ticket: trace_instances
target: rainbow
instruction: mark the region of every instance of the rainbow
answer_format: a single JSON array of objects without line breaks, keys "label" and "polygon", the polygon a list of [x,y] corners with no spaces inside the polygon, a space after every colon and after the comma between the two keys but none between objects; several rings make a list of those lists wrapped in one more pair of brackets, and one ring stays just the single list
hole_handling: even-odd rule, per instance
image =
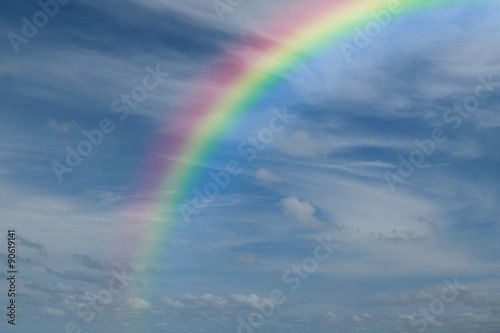
[{"label": "rainbow", "polygon": [[172,226],[181,220],[178,216],[180,204],[189,197],[198,177],[196,163],[202,163],[207,160],[218,146],[226,131],[232,127],[283,75],[294,68],[295,64],[305,61],[327,47],[337,44],[343,39],[353,33],[355,28],[374,20],[373,12],[389,9],[399,4],[399,12],[393,18],[440,6],[457,4],[462,1],[452,0],[402,0],[398,1],[382,0],[304,0],[300,5],[282,12],[277,23],[262,25],[262,31],[267,35],[256,38],[251,38],[239,44],[239,50],[216,61],[209,73],[200,78],[184,101],[185,106],[178,110],[176,118],[167,127],[175,129],[158,138],[150,154],[150,164],[140,181],[144,197],[142,210],[147,212],[146,216],[139,214],[138,225],[145,224],[135,245],[131,244],[129,251],[141,262],[156,262],[165,256],[165,250],[160,244],[167,238]]}]

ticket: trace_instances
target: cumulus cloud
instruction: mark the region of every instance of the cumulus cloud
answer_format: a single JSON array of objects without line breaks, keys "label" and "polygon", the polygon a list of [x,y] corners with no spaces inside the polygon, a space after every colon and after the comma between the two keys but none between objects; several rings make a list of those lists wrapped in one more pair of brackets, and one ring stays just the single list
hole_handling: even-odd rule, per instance
[{"label": "cumulus cloud", "polygon": [[62,310],[57,308],[53,308],[48,306],[44,306],[39,310],[42,312],[48,315],[57,316],[64,316],[65,314],[66,313]]},{"label": "cumulus cloud", "polygon": [[271,303],[275,305],[279,304],[270,298],[263,297],[253,294],[248,295],[242,294],[232,293],[226,298],[214,295],[209,293],[200,295],[189,293],[185,294],[182,294],[175,297],[164,297],[162,300],[167,307],[179,310],[184,309],[182,310],[205,309],[213,309],[219,311],[223,309],[231,309],[237,306],[241,306],[254,309],[258,309],[262,307],[262,305]]},{"label": "cumulus cloud", "polygon": [[280,203],[286,215],[290,216],[297,220],[300,223],[306,226],[318,228],[323,226],[322,222],[317,219],[314,215],[316,213],[316,209],[307,201],[302,202],[295,196],[291,196],[281,200]]},{"label": "cumulus cloud", "polygon": [[279,144],[284,152],[292,156],[305,157],[312,157],[317,155],[325,149],[318,140],[311,138],[310,134],[301,130],[297,130],[292,135],[285,139],[281,142]]},{"label": "cumulus cloud", "polygon": [[53,119],[54,118],[49,118],[48,120],[47,118],[47,123],[46,127],[58,133],[67,133],[71,132],[71,131],[79,128],[79,127],[74,120],[71,120],[71,122],[59,122]]},{"label": "cumulus cloud", "polygon": [[209,293],[199,296],[188,293],[184,295],[180,296],[180,299],[191,303],[196,303],[199,305],[220,306],[220,307],[224,306],[228,304],[227,300]]},{"label": "cumulus cloud", "polygon": [[184,306],[182,302],[178,300],[168,297],[164,297],[163,300],[165,304],[169,307],[177,308],[181,308]]},{"label": "cumulus cloud", "polygon": [[429,302],[436,298],[436,295],[434,295],[428,291],[420,290],[416,290],[414,291],[392,291],[377,293],[369,297],[362,302],[363,305],[375,305],[379,306],[384,305],[407,305],[415,303]]},{"label": "cumulus cloud", "polygon": [[355,315],[353,315],[352,318],[353,321],[356,322],[360,322],[363,320],[359,317],[361,316]]},{"label": "cumulus cloud", "polygon": [[125,303],[126,305],[134,310],[141,311],[148,310],[152,308],[152,304],[149,302],[143,299],[139,298],[128,298]]},{"label": "cumulus cloud", "polygon": [[[479,313],[465,312],[458,315],[443,316],[437,321],[430,322],[431,325],[445,327],[450,331],[463,333],[470,332],[485,332],[483,333],[497,332],[500,325],[500,320],[496,314],[492,313]],[[412,316],[405,314],[400,314],[395,317],[395,321],[408,331],[413,330],[417,327],[421,326],[422,318],[420,315]]]},{"label": "cumulus cloud", "polygon": [[229,297],[232,301],[248,306],[254,309],[259,309],[262,305],[263,303],[267,303],[271,302],[271,303],[275,304],[274,300],[265,297],[261,297],[255,294],[246,295],[242,294],[230,294]]},{"label": "cumulus cloud", "polygon": [[359,313],[352,316],[351,319],[354,322],[358,322],[358,323],[362,322],[366,320],[372,319],[372,316],[370,314],[364,313]]},{"label": "cumulus cloud", "polygon": [[[447,290],[448,287],[444,285],[435,285],[424,290],[392,291],[383,292],[374,294],[366,298],[361,302],[361,306],[385,306],[398,305],[403,306],[420,303],[428,303],[441,297],[443,290]],[[459,293],[456,299],[456,303],[461,303],[469,307],[477,308],[492,307],[500,307],[500,292],[491,291],[486,293],[465,289],[465,286],[462,286]]]},{"label": "cumulus cloud", "polygon": [[458,301],[463,303],[468,306],[473,307],[500,307],[500,293],[492,291],[488,293],[481,293],[475,292],[471,290],[464,290],[458,298]]},{"label": "cumulus cloud", "polygon": [[252,253],[246,253],[238,256],[238,261],[241,263],[248,265],[255,265],[257,264],[257,260],[255,258]]},{"label": "cumulus cloud", "polygon": [[55,283],[53,287],[54,291],[60,292],[63,293],[79,293],[80,291],[72,285],[61,282],[59,282],[59,281]]},{"label": "cumulus cloud", "polygon": [[329,321],[335,322],[339,322],[343,320],[343,317],[339,315],[335,314],[336,313],[329,311],[326,316]]},{"label": "cumulus cloud", "polygon": [[228,305],[228,301],[223,298],[209,293],[201,295],[197,295],[189,293],[180,295],[175,298],[165,297],[164,296],[163,300],[167,306],[175,308],[192,308],[196,307],[219,308],[224,307]]},{"label": "cumulus cloud", "polygon": [[255,174],[255,177],[260,180],[266,182],[272,183],[273,182],[279,182],[282,180],[281,177],[270,171],[266,169],[262,168],[259,168]]}]

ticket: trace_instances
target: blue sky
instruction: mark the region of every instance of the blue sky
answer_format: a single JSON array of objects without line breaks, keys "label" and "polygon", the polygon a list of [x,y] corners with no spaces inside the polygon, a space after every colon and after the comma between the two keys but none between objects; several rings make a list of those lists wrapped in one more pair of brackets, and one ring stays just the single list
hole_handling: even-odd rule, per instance
[{"label": "blue sky", "polygon": [[[0,27],[4,36],[0,52],[0,204],[2,235],[15,226],[18,235],[17,328],[10,327],[2,311],[1,331],[40,332],[189,332],[424,332],[500,332],[499,220],[499,174],[500,81],[499,2],[457,1],[456,5],[395,18],[348,60],[336,42],[283,76],[227,133],[208,161],[181,161],[199,167],[200,176],[194,187],[202,190],[211,180],[209,172],[220,172],[231,159],[239,161],[243,170],[186,225],[180,217],[162,246],[160,263],[152,258],[133,260],[121,252],[131,240],[122,235],[134,235],[165,221],[160,218],[136,223],[123,218],[138,213],[130,203],[138,200],[137,181],[148,163],[173,156],[152,156],[149,152],[158,133],[175,132],[174,115],[189,101],[184,97],[215,61],[229,53],[236,54],[242,40],[257,35],[274,38],[262,28],[261,20],[287,23],[282,10],[297,0],[243,1],[219,20],[213,1],[122,0],[72,1],[59,6],[59,11],[15,52],[7,34],[22,35],[23,17],[30,19],[41,9],[36,1],[2,3]],[[76,148],[86,132],[97,128],[105,117],[116,127],[60,182],[52,167],[54,160],[64,164],[67,146]],[[155,68],[168,73],[123,120],[110,104],[143,83],[144,78]],[[293,116],[249,161],[237,148],[268,130],[276,112],[287,112]],[[6,269],[1,269],[1,304],[7,304]],[[7,242],[0,237],[0,258],[6,263]],[[116,282],[116,274],[134,278],[123,283]],[[427,155],[414,141],[429,143]],[[191,189],[185,189],[186,205],[194,195]],[[342,41],[354,44],[355,30]],[[400,159],[413,169],[408,174]],[[272,297],[277,289],[283,297]]]}]

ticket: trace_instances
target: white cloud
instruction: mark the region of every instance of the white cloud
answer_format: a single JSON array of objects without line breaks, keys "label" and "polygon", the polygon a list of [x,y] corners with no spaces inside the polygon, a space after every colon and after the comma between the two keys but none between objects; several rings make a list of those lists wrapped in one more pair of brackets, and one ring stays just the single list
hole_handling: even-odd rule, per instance
[{"label": "white cloud", "polygon": [[291,135],[286,137],[284,136],[278,136],[276,140],[276,146],[282,151],[290,156],[299,157],[316,157],[327,153],[337,147],[342,147],[348,144],[344,141],[339,141],[323,138],[321,139],[312,137],[308,132],[301,130],[297,130]]},{"label": "white cloud", "polygon": [[183,306],[182,302],[181,302],[178,300],[168,297],[164,297],[163,300],[167,306],[177,308],[182,308]]},{"label": "white cloud", "polygon": [[255,176],[256,178],[265,182],[269,182],[270,183],[275,182],[279,182],[282,180],[281,177],[270,171],[266,169],[263,168],[259,168],[255,174]]},{"label": "white cloud", "polygon": [[125,303],[128,306],[135,310],[141,311],[144,310],[148,310],[152,308],[152,304],[145,300],[140,298],[128,298]]},{"label": "white cloud", "polygon": [[79,292],[73,285],[64,283],[59,281],[54,284],[53,289],[58,292],[65,293],[79,293]]},{"label": "white cloud", "polygon": [[300,223],[307,226],[312,227],[318,228],[324,226],[318,219],[314,217],[316,210],[308,201],[301,202],[296,196],[291,196],[281,200],[280,203],[286,215],[288,215],[296,219]]},{"label": "white cloud", "polygon": [[208,293],[201,295],[196,295],[189,293],[177,296],[176,298],[164,297],[163,300],[167,306],[177,308],[177,309],[184,308],[202,307],[217,308],[224,307],[229,304],[227,300],[218,296]]},{"label": "white cloud", "polygon": [[338,315],[333,312],[329,311],[326,316],[328,319],[329,320],[333,322],[339,322],[343,320],[342,316]]},{"label": "white cloud", "polygon": [[68,133],[76,129],[78,129],[81,127],[73,120],[70,121],[72,122],[59,122],[53,119],[54,118],[49,118],[48,120],[47,118],[47,123],[46,127],[58,133]]},{"label": "white cloud", "polygon": [[220,297],[210,294],[203,294],[198,298],[199,302],[203,302],[209,304],[211,304],[222,307],[226,305],[227,305],[228,302],[224,299]]},{"label": "white cloud", "polygon": [[48,315],[59,316],[64,316],[65,314],[65,312],[60,309],[56,308],[53,308],[48,306],[44,306],[39,310],[42,312]]},{"label": "white cloud", "polygon": [[273,300],[265,297],[261,297],[255,294],[246,295],[242,294],[230,294],[229,296],[231,300],[237,303],[238,303],[249,306],[254,309],[258,309],[262,307],[262,304],[272,302],[270,303],[275,304],[277,303]]},{"label": "white cloud", "polygon": [[255,258],[252,253],[246,253],[238,256],[238,261],[241,263],[249,265],[253,265],[257,264],[257,260]]}]

